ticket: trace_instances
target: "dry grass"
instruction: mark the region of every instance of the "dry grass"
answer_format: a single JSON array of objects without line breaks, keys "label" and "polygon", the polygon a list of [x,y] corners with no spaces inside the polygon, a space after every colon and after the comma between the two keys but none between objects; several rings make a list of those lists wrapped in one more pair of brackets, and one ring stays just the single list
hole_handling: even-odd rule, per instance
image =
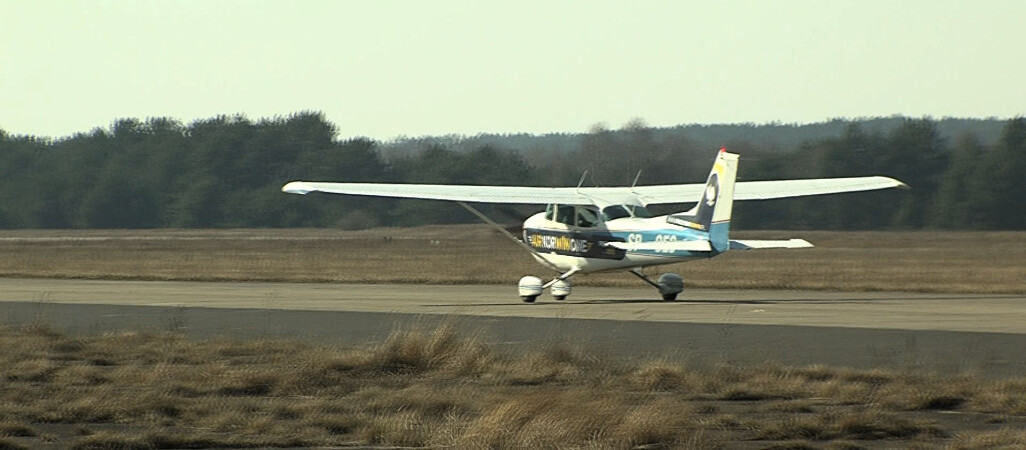
[{"label": "dry grass", "polygon": [[[0,231],[0,276],[164,280],[240,280],[326,282],[468,284],[488,283],[509,284],[526,274],[543,274],[547,272],[514,244],[486,226],[462,225],[358,231],[322,230],[170,230],[120,231]],[[1026,293],[1026,232],[771,232],[737,232],[735,237],[761,239],[804,237],[818,246],[814,249],[737,251],[709,260],[665,267],[684,275],[690,287],[820,289],[988,293]],[[620,273],[577,276],[574,281],[583,285],[636,286],[638,280]]]},{"label": "dry grass", "polygon": [[1026,448],[1026,429],[1006,427],[998,430],[979,432],[966,432],[956,435],[948,448],[955,450],[998,449],[1019,449]]},{"label": "dry grass", "polygon": [[1026,379],[992,381],[883,371],[861,371],[818,366],[795,368],[766,365],[696,370],[667,360],[640,361],[600,359],[579,348],[554,345],[527,354],[502,352],[451,324],[435,329],[396,330],[384,343],[359,348],[325,347],[302,342],[209,340],[193,341],[176,334],[122,333],[80,338],[65,336],[42,326],[0,330],[0,440],[0,448],[153,448],[371,446],[486,448],[622,448],[637,447],[730,448],[749,444],[775,448],[851,448],[850,442],[886,442],[888,447],[919,445],[972,449],[1021,446],[1026,417],[1021,398]]}]

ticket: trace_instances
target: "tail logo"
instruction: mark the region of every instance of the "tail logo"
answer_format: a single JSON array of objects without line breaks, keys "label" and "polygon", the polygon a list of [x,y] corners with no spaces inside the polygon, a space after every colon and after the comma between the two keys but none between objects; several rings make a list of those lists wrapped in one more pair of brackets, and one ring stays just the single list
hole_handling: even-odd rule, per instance
[{"label": "tail logo", "polygon": [[710,207],[714,206],[716,202],[718,190],[718,177],[715,172],[710,174],[709,181],[708,179],[705,194],[705,204]]}]

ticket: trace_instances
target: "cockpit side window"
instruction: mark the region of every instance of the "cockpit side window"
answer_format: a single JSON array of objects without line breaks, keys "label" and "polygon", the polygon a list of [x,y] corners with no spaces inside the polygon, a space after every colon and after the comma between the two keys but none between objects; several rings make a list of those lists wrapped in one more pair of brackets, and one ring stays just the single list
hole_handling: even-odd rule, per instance
[{"label": "cockpit side window", "polygon": [[603,208],[602,212],[602,216],[608,221],[627,217],[642,218],[649,218],[653,217],[652,213],[648,211],[645,207],[637,205],[614,205]]},{"label": "cockpit side window", "polygon": [[630,213],[621,205],[614,205],[606,207],[602,210],[602,214],[605,220],[608,221],[626,217],[630,217]]},{"label": "cockpit side window", "polygon": [[545,219],[551,221],[555,220],[555,215],[556,205],[552,204],[548,204],[546,207],[545,215]]},{"label": "cockpit side window", "polygon": [[636,218],[651,218],[655,216],[643,206],[635,205],[624,205],[632,212],[632,216]]},{"label": "cockpit side window", "polygon": [[577,206],[577,219],[576,226],[589,228],[597,226],[599,223],[599,214],[597,209],[581,206]]}]

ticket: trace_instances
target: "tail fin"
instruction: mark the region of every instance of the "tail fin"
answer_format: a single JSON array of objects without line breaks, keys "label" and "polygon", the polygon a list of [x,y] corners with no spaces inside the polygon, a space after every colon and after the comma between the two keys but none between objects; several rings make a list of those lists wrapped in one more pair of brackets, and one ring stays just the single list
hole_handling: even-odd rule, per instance
[{"label": "tail fin", "polygon": [[666,222],[708,233],[710,242],[714,252],[719,253],[729,250],[729,222],[731,217],[734,191],[739,155],[727,152],[722,148],[718,154],[708,178],[701,200],[693,209],[685,213],[669,215]]}]

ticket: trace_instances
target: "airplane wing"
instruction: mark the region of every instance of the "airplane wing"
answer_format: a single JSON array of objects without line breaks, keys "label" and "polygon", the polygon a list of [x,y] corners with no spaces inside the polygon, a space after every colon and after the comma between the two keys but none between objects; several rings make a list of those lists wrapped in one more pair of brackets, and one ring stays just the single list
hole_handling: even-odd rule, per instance
[{"label": "airplane wing", "polygon": [[[880,176],[865,177],[813,179],[804,179],[736,182],[734,190],[734,201],[759,200],[875,190],[908,186],[904,183],[892,178]],[[705,184],[684,184],[680,185],[641,186],[633,188],[648,204],[698,202]]]},{"label": "airplane wing", "polygon": [[306,194],[311,192],[403,198],[442,200],[468,202],[495,203],[545,204],[550,203],[573,204],[592,204],[593,200],[582,193],[576,192],[577,188],[551,188],[516,186],[437,185],[421,184],[348,183],[310,182],[297,181],[289,183],[282,188],[283,192],[298,194]]},{"label": "airplane wing", "polygon": [[[701,200],[705,183],[630,187],[559,187],[555,188],[516,186],[490,186],[368,183],[342,183],[294,181],[283,186],[282,190],[287,193],[304,194],[311,192],[388,197],[490,203],[544,204],[551,203],[605,206],[623,204],[693,203]],[[898,180],[880,176],[866,177],[736,182],[733,200],[757,200],[865,191],[908,186]]]}]

